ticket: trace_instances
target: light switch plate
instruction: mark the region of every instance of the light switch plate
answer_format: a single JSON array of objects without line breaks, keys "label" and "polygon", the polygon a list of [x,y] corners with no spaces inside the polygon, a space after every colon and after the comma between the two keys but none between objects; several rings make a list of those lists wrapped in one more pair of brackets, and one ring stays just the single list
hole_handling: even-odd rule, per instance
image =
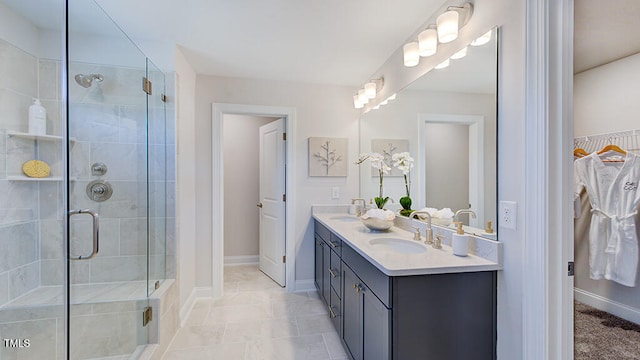
[{"label": "light switch plate", "polygon": [[513,230],[517,230],[517,203],[512,201],[500,201],[500,207],[499,212],[500,216],[499,221],[499,227]]},{"label": "light switch plate", "polygon": [[339,199],[340,197],[340,188],[338,187],[332,187],[332,199]]}]

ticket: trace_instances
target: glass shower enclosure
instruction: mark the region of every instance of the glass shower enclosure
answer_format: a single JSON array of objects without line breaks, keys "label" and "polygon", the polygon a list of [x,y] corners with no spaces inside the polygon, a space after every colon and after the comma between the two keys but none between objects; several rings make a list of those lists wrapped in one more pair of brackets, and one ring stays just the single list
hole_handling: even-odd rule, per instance
[{"label": "glass shower enclosure", "polygon": [[[149,328],[145,320],[149,306],[149,296],[166,277],[167,201],[167,131],[164,74],[147,58],[93,0],[0,0],[0,359],[130,359],[142,352],[149,341]],[[36,98],[46,110],[46,131],[39,132],[31,126],[29,110]]]}]

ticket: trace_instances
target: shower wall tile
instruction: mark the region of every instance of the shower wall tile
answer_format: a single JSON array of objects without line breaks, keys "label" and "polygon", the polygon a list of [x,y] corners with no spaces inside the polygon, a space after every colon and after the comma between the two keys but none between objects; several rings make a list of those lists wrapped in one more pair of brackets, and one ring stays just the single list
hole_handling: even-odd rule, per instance
[{"label": "shower wall tile", "polygon": [[[133,219],[121,219],[120,236],[120,255],[147,255],[147,218],[135,218]],[[149,228],[153,230],[153,227]]]},{"label": "shower wall tile", "polygon": [[50,166],[51,172],[50,177],[64,177],[63,164],[63,142],[49,142],[45,141],[38,143],[37,152],[37,158],[45,162]]},{"label": "shower wall tile", "polygon": [[40,285],[40,269],[38,260],[31,263],[14,269],[9,272],[9,298],[12,300],[36,288]]},{"label": "shower wall tile", "polygon": [[37,235],[36,222],[31,222],[5,226],[0,227],[0,272],[11,271],[36,261],[38,256],[37,245]]},{"label": "shower wall tile", "polygon": [[37,155],[35,142],[33,140],[16,137],[8,137],[6,147],[7,165],[6,163],[7,175],[12,176],[16,176],[23,175],[22,166],[26,161],[37,159]]},{"label": "shower wall tile", "polygon": [[121,281],[146,280],[146,256],[119,256],[117,257],[106,257],[93,259],[91,263],[91,282],[108,282]]},{"label": "shower wall tile", "polygon": [[15,209],[37,209],[38,191],[37,193],[38,185],[36,182],[24,182],[16,181],[0,180],[0,204],[5,204]]},{"label": "shower wall tile", "polygon": [[75,141],[71,143],[70,150],[70,160],[69,167],[70,177],[75,180],[87,180],[92,179],[91,168],[91,143],[83,141]]},{"label": "shower wall tile", "polygon": [[0,113],[3,115],[0,118],[0,128],[20,132],[28,132],[28,109],[32,102],[32,96],[20,94],[8,89],[0,87]]},{"label": "shower wall tile", "polygon": [[61,86],[60,83],[60,62],[58,61],[43,59],[39,59],[38,63],[39,67],[38,92],[41,100],[52,100],[56,101],[61,99],[59,94]]},{"label": "shower wall tile", "polygon": [[63,220],[63,206],[64,202],[63,195],[63,182],[39,182],[39,216],[40,220]]},{"label": "shower wall tile", "polygon": [[139,143],[144,144],[147,140],[147,121],[146,106],[119,106],[119,112],[120,119],[119,140],[120,143]]},{"label": "shower wall tile", "polygon": [[166,181],[175,181],[176,177],[176,150],[175,145],[166,145]]},{"label": "shower wall tile", "polygon": [[103,142],[118,142],[119,130],[118,106],[114,105],[86,104],[72,103],[69,108],[70,136],[74,138],[78,141]]},{"label": "shower wall tile", "polygon": [[71,203],[80,208],[93,208],[100,214],[102,218],[131,218],[135,217],[146,216],[146,184],[129,181],[110,181],[113,188],[113,195],[108,201],[97,203],[88,198],[85,191],[88,182],[84,181],[76,181],[72,183],[71,195]]},{"label": "shower wall tile", "polygon": [[1,307],[6,303],[9,301],[8,276],[8,272],[2,272],[4,273],[0,273],[0,307]]},{"label": "shower wall tile", "polygon": [[166,174],[167,166],[166,161],[167,155],[166,153],[167,149],[165,145],[149,145],[148,149],[149,177],[150,181],[166,181]]},{"label": "shower wall tile", "polygon": [[63,223],[61,220],[53,219],[39,220],[40,230],[40,259],[62,259],[64,254],[63,235]]},{"label": "shower wall tile", "polygon": [[[93,224],[90,215],[75,215],[70,222],[70,251],[73,256],[87,255],[91,253],[93,248],[92,238]],[[119,254],[120,219],[100,218],[99,249],[98,257],[107,256],[114,256]]]},{"label": "shower wall tile", "polygon": [[58,285],[60,286],[64,284],[64,271],[65,263],[62,259],[58,259],[48,260],[40,260],[40,269],[41,274],[40,277],[41,281],[40,286],[53,286]]},{"label": "shower wall tile", "polygon": [[75,261],[71,263],[70,271],[71,283],[74,284],[87,284],[91,282],[91,266],[90,262],[82,261]]},{"label": "shower wall tile", "polygon": [[46,133],[50,135],[63,136],[63,121],[65,121],[66,117],[62,112],[62,109],[60,100],[42,100],[41,102],[43,107],[47,110],[46,123]]},{"label": "shower wall tile", "polygon": [[[107,165],[108,171],[102,178],[107,180],[136,181],[140,171],[145,171],[146,167],[146,148],[132,144],[106,143],[97,142],[92,142],[90,163],[101,162]],[[144,179],[146,180],[146,173]]]},{"label": "shower wall tile", "polygon": [[166,254],[166,222],[167,220],[164,216],[159,218],[149,218],[149,231],[150,229],[149,240],[150,243],[149,248],[149,254],[154,255],[162,255]]},{"label": "shower wall tile", "polygon": [[3,40],[0,40],[0,87],[12,90],[32,98],[37,96],[37,62],[36,57],[10,44]]}]

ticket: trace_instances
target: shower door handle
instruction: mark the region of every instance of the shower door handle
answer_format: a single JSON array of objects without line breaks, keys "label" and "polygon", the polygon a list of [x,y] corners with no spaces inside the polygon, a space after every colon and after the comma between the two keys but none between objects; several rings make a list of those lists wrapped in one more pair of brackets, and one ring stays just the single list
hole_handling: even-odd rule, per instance
[{"label": "shower door handle", "polygon": [[99,246],[99,217],[98,213],[94,210],[90,209],[82,209],[78,210],[73,210],[69,211],[69,218],[74,215],[88,214],[92,217],[93,223],[93,245],[91,254],[87,255],[74,256],[70,256],[70,260],[86,260],[94,258],[98,254]]}]

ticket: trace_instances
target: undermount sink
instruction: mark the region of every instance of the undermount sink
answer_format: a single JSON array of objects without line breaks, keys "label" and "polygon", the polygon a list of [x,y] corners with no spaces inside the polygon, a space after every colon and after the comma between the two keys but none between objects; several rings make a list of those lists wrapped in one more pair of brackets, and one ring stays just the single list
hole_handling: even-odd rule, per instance
[{"label": "undermount sink", "polygon": [[346,222],[355,222],[359,221],[359,218],[354,216],[351,216],[343,215],[341,216],[336,216],[329,218],[332,220],[334,220]]},{"label": "undermount sink", "polygon": [[423,243],[414,240],[410,240],[399,238],[395,238],[388,237],[384,238],[378,238],[369,240],[369,243],[376,248],[385,250],[389,251],[393,251],[401,253],[413,254],[417,254],[426,252],[427,248]]}]

